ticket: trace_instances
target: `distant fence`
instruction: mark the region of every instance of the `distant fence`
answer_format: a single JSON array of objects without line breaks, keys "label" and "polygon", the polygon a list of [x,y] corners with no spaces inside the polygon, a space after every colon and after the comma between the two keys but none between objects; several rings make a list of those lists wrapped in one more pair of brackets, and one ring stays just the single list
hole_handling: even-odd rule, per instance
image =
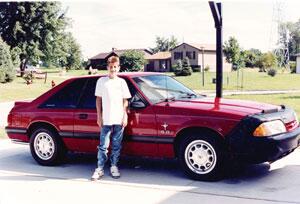
[{"label": "distant fence", "polygon": [[[44,83],[48,82],[47,81],[48,76],[48,72],[43,72],[37,71],[39,72],[35,71],[19,71],[18,69],[17,74],[17,76],[21,76],[21,73],[28,74],[26,73],[30,73],[34,75],[34,78],[40,79],[44,79]],[[58,71],[57,73],[59,73]]]}]

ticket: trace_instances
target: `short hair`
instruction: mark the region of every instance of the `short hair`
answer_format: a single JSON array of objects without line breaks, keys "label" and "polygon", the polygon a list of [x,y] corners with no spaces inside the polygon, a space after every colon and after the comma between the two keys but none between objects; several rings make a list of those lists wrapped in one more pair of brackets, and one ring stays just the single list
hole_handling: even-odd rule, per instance
[{"label": "short hair", "polygon": [[112,56],[108,58],[107,63],[108,64],[113,63],[117,63],[115,62],[119,63],[119,57],[117,56]]}]

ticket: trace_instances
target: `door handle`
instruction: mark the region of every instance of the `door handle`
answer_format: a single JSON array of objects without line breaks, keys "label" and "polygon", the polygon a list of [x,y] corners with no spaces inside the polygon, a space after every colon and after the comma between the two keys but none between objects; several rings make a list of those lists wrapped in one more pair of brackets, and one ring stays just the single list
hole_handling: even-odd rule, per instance
[{"label": "door handle", "polygon": [[88,114],[79,114],[79,119],[87,119],[88,118]]}]

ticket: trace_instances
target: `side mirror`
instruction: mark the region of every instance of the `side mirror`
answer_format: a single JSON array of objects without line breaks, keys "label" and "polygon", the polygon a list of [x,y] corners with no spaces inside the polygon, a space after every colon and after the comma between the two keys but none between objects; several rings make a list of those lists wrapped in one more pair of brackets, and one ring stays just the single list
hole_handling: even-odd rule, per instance
[{"label": "side mirror", "polygon": [[146,107],[146,105],[141,101],[134,101],[130,103],[130,107],[136,109],[142,109]]}]

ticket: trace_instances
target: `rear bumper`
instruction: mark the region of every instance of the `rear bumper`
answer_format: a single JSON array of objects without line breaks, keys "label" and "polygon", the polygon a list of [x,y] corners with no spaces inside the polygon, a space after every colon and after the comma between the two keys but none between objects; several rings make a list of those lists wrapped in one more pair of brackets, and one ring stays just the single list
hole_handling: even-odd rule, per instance
[{"label": "rear bumper", "polygon": [[28,143],[29,141],[29,139],[27,135],[27,129],[25,128],[19,128],[5,127],[5,131],[6,131],[8,137],[13,141],[19,143]]}]

